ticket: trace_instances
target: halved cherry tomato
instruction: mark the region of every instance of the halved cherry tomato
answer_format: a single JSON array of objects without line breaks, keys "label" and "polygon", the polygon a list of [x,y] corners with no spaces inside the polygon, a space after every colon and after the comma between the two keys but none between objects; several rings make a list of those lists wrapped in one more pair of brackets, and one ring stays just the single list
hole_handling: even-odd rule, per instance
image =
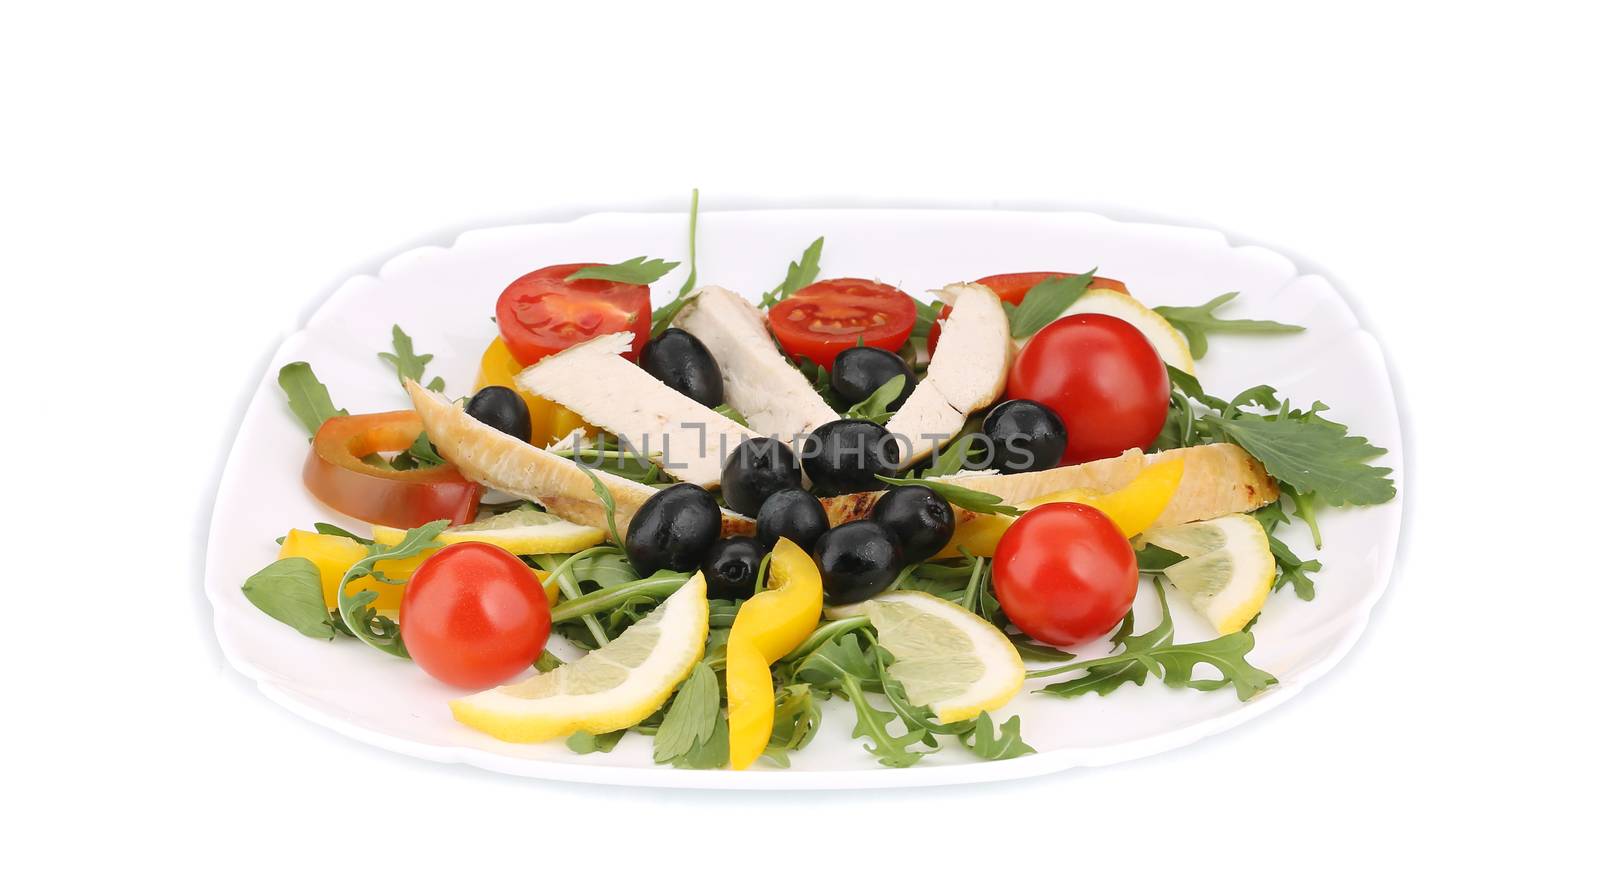
[{"label": "halved cherry tomato", "polygon": [[894,352],[906,342],[916,318],[915,301],[901,290],[879,282],[857,278],[840,278],[819,281],[799,290],[768,310],[769,325],[782,346],[791,356],[808,358],[831,371],[835,357],[844,350],[860,343]]},{"label": "halved cherry tomato", "polygon": [[462,688],[484,688],[503,682],[530,666],[544,650],[551,628],[551,613],[542,583],[527,565],[504,549],[485,543],[469,542],[449,545],[424,560],[407,582],[399,618],[402,639],[411,658],[432,677]]},{"label": "halved cherry tomato", "polygon": [[1060,463],[1067,465],[1115,456],[1130,448],[1145,449],[1158,437],[1165,422],[1170,398],[1170,384],[1165,364],[1142,332],[1121,318],[1085,312],[1055,320],[1035,334],[1018,355],[1008,375],[1007,398],[1027,398],[1047,405],[1059,415],[1067,430],[1067,447]]},{"label": "halved cherry tomato", "polygon": [[[1047,278],[1069,278],[1078,274],[1057,272],[1025,272],[993,275],[978,279],[976,283],[989,287],[1005,303],[1020,305],[1030,289]],[[930,357],[936,348],[941,331],[940,321],[948,317],[951,307],[943,306],[927,337]],[[1090,282],[1088,289],[1109,289],[1128,294],[1127,286],[1119,280],[1096,276]]]},{"label": "halved cherry tomato", "polygon": [[588,279],[566,281],[567,276],[583,267],[597,265],[580,263],[551,266],[526,274],[509,285],[497,301],[496,318],[502,336],[513,357],[526,366],[575,345],[608,333],[632,331],[635,338],[625,356],[634,361],[649,338],[651,322],[650,292],[647,286]]},{"label": "halved cherry tomato", "polygon": [[454,467],[447,465],[402,471],[366,464],[362,458],[384,452],[399,452],[409,448],[424,428],[415,410],[328,418],[317,431],[303,470],[303,481],[313,495],[334,510],[376,524],[409,529],[442,518],[457,524],[469,523],[476,514],[482,487],[464,478]]},{"label": "halved cherry tomato", "polygon": [[1097,508],[1075,503],[1053,503],[1034,508],[1020,517],[1000,539],[993,560],[993,583],[996,596],[1007,617],[1028,636],[1053,646],[1070,646],[1101,637],[1117,625],[1133,603],[1139,576],[1134,550],[1113,521]]}]

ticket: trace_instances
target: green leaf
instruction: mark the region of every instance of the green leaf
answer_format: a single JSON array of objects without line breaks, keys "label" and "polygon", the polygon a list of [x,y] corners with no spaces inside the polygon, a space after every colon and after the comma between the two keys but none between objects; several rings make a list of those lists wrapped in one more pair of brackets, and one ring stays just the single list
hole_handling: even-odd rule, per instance
[{"label": "green leaf", "polygon": [[1277,527],[1288,522],[1280,500],[1253,513],[1268,535],[1269,547],[1275,560],[1277,573],[1273,587],[1273,591],[1278,591],[1288,585],[1292,585],[1298,598],[1309,601],[1315,598],[1315,585],[1309,574],[1323,569],[1319,560],[1301,560],[1275,533]]},{"label": "green leaf", "polygon": [[280,369],[277,381],[287,397],[289,408],[310,435],[314,436],[319,427],[330,417],[349,415],[346,410],[334,406],[327,389],[318,379],[307,362],[298,361],[287,364]]},{"label": "green leaf", "polygon": [[1037,752],[1021,739],[1020,716],[1014,715],[1000,726],[997,733],[991,716],[985,711],[978,716],[975,726],[970,734],[963,738],[963,742],[979,757],[988,760],[1003,760]]},{"label": "green leaf", "polygon": [[662,259],[651,259],[641,255],[616,264],[583,267],[566,276],[566,281],[589,280],[600,280],[627,284],[646,285],[654,283],[680,264]]},{"label": "green leaf", "polygon": [[1350,435],[1345,426],[1311,415],[1279,418],[1245,413],[1233,417],[1209,416],[1200,420],[1200,425],[1219,439],[1235,443],[1259,460],[1271,476],[1292,485],[1298,492],[1316,493],[1332,506],[1378,504],[1392,499],[1396,493],[1390,469],[1371,465],[1366,462],[1387,452],[1361,437]]},{"label": "green leaf", "polygon": [[679,689],[654,739],[654,761],[659,764],[678,761],[697,746],[703,745],[711,739],[720,707],[720,694],[715,673],[707,663],[701,662],[696,664],[689,676]]},{"label": "green leaf", "polygon": [[1261,320],[1239,319],[1217,319],[1213,311],[1237,297],[1238,292],[1230,292],[1219,296],[1198,307],[1176,307],[1160,306],[1152,308],[1182,333],[1189,342],[1191,353],[1195,359],[1202,359],[1208,351],[1207,335],[1213,333],[1272,334],[1301,332],[1305,330],[1303,326]]},{"label": "green leaf", "polygon": [[1070,277],[1048,277],[1031,287],[1015,310],[1009,313],[1011,334],[1014,339],[1026,339],[1058,318],[1085,292],[1092,281],[1096,270],[1091,270],[1087,273]]},{"label": "green leaf", "polygon": [[585,731],[576,732],[567,738],[566,745],[572,752],[580,754],[588,754],[596,752],[611,752],[626,733],[627,729],[597,734]]},{"label": "green leaf", "polygon": [[1184,560],[1183,556],[1155,545],[1144,544],[1135,553],[1137,564],[1141,573],[1156,573]]},{"label": "green leaf", "polygon": [[718,769],[727,765],[729,757],[729,728],[725,714],[719,710],[715,715],[713,729],[710,737],[705,741],[694,746],[683,756],[672,763],[675,768],[703,770]]},{"label": "green leaf", "polygon": [[785,278],[774,290],[763,294],[761,308],[767,308],[788,297],[795,292],[813,283],[820,271],[820,259],[824,242],[824,237],[819,237],[804,250],[800,259],[790,263]]},{"label": "green leaf", "polygon": [[1039,643],[1025,635],[1018,634],[1007,636],[1019,654],[1024,661],[1049,662],[1063,662],[1075,659],[1075,655],[1048,645]]},{"label": "green leaf", "polygon": [[892,403],[897,400],[905,389],[907,382],[905,375],[896,375],[875,390],[864,400],[852,406],[844,413],[845,417],[869,420],[881,424],[888,420],[892,413],[888,407]]},{"label": "green leaf", "polygon": [[615,519],[615,502],[611,493],[594,472],[580,463],[575,462],[576,466],[590,478],[594,492],[604,508],[607,524],[607,528],[614,543],[620,544],[626,541],[619,535]]},{"label": "green leaf", "polygon": [[977,432],[962,435],[945,448],[936,448],[936,456],[930,467],[922,475],[923,479],[953,475],[965,469],[969,460],[982,450],[982,439]]},{"label": "green leaf", "polygon": [[[412,340],[397,323],[392,329],[393,353],[379,353],[378,356],[394,367],[398,378],[402,383],[408,378],[423,383],[426,364],[434,358],[432,354],[415,354]],[[442,392],[445,386],[442,378],[436,377],[425,386],[434,392]]]},{"label": "green leaf", "polygon": [[316,532],[326,535],[333,535],[351,539],[367,546],[373,545],[373,541],[331,524],[316,521],[312,526]]},{"label": "green leaf", "polygon": [[253,575],[243,583],[242,590],[247,600],[267,615],[310,637],[331,640],[335,634],[323,596],[320,574],[314,563],[303,557],[291,557],[275,561]]},{"label": "green leaf", "polygon": [[748,421],[742,414],[728,404],[724,403],[715,407],[713,411],[718,413],[740,425],[748,427]]},{"label": "green leaf", "polygon": [[341,620],[353,636],[375,648],[395,656],[408,658],[397,622],[380,614],[369,605],[379,596],[376,591],[367,588],[351,594],[349,587],[355,580],[370,576],[377,578],[381,575],[374,569],[379,561],[412,557],[437,545],[437,535],[449,526],[449,521],[441,519],[407,531],[401,541],[391,546],[371,545],[367,556],[353,564],[345,573],[338,584],[338,611]]},{"label": "green leaf", "polygon": [[[1247,700],[1277,682],[1273,676],[1248,663],[1245,658],[1254,645],[1253,634],[1247,631],[1236,632],[1207,641],[1181,644],[1174,642],[1170,611],[1164,588],[1157,579],[1156,585],[1162,616],[1156,627],[1141,635],[1131,636],[1131,612],[1113,641],[1120,639],[1121,651],[1106,657],[1030,672],[1028,677],[1039,678],[1079,671],[1085,671],[1084,676],[1046,686],[1039,692],[1069,698],[1092,692],[1105,696],[1128,681],[1140,686],[1152,673],[1171,687],[1186,687],[1206,691],[1232,686],[1241,701]],[[1221,674],[1219,679],[1195,679],[1194,670],[1200,664],[1211,665]]]},{"label": "green leaf", "polygon": [[887,484],[898,486],[919,485],[931,489],[946,499],[952,506],[962,508],[980,514],[998,514],[1008,516],[1017,516],[1022,513],[1019,509],[1006,504],[999,496],[968,489],[959,485],[940,480],[886,477],[882,475],[875,475],[878,480]]}]

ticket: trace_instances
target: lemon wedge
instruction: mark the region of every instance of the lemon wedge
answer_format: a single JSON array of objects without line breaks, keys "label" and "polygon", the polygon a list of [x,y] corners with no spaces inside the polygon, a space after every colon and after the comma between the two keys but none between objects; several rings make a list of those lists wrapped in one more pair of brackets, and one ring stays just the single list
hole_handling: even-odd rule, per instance
[{"label": "lemon wedge", "polygon": [[1063,316],[1085,313],[1094,313],[1117,317],[1134,325],[1150,342],[1164,362],[1192,375],[1196,372],[1194,360],[1185,337],[1163,317],[1130,295],[1113,289],[1099,288],[1088,290],[1064,312]]},{"label": "lemon wedge", "polygon": [[1168,579],[1222,635],[1239,631],[1260,611],[1270,593],[1276,572],[1276,566],[1265,531],[1254,518],[1243,514],[1231,514],[1211,520],[1148,531],[1141,537],[1143,541],[1182,555],[1186,558],[1163,571]]},{"label": "lemon wedge", "polygon": [[704,576],[697,573],[653,611],[604,646],[550,672],[452,701],[449,705],[456,720],[507,742],[534,742],[558,739],[582,730],[597,734],[632,727],[660,708],[703,656],[708,632],[709,613]]},{"label": "lemon wedge", "polygon": [[[576,552],[599,544],[605,540],[605,530],[575,524],[529,506],[524,506],[479,522],[452,527],[438,534],[438,541],[445,545],[467,542],[492,543],[516,555],[555,554]],[[377,544],[392,545],[401,541],[407,531],[384,526],[374,526],[372,537]]]},{"label": "lemon wedge", "polygon": [[895,659],[888,669],[889,675],[904,686],[907,699],[915,705],[931,707],[941,723],[959,722],[1004,705],[1019,692],[1025,679],[1023,661],[1013,645],[998,628],[959,606],[918,590],[886,592],[862,603],[828,610],[830,618],[866,614],[876,631],[879,642]]}]

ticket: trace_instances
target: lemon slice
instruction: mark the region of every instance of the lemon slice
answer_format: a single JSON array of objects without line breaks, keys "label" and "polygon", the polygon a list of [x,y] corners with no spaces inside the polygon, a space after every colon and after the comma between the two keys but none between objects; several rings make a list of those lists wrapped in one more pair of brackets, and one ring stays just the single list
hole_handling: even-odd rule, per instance
[{"label": "lemon slice", "polygon": [[[576,552],[604,542],[605,530],[575,524],[529,506],[524,506],[483,521],[452,527],[439,534],[438,541],[445,545],[463,542],[482,542],[496,545],[518,555],[553,554]],[[374,526],[372,538],[379,544],[392,545],[401,541],[407,531],[383,526]]]},{"label": "lemon slice", "polygon": [[879,643],[895,657],[888,674],[903,685],[908,700],[915,705],[932,707],[940,723],[961,721],[1002,706],[1019,692],[1024,682],[1024,666],[1014,646],[998,628],[957,605],[924,592],[896,590],[861,603],[828,611],[830,616],[867,615],[877,633]]},{"label": "lemon slice", "polygon": [[1063,316],[1085,313],[1095,313],[1116,317],[1134,325],[1150,342],[1164,362],[1190,374],[1196,374],[1194,360],[1185,337],[1163,317],[1133,297],[1117,290],[1101,288],[1088,290],[1064,312]]},{"label": "lemon slice", "polygon": [[1210,520],[1146,532],[1141,539],[1187,558],[1167,568],[1165,575],[1215,627],[1222,635],[1239,631],[1260,611],[1271,590],[1277,568],[1265,531],[1253,517],[1241,514],[1233,514]]},{"label": "lemon slice", "polygon": [[660,708],[703,656],[708,632],[708,605],[703,574],[697,573],[653,611],[605,645],[568,664],[530,678],[452,701],[449,705],[457,721],[508,742],[539,742],[564,737],[580,730],[598,734],[634,726]]}]

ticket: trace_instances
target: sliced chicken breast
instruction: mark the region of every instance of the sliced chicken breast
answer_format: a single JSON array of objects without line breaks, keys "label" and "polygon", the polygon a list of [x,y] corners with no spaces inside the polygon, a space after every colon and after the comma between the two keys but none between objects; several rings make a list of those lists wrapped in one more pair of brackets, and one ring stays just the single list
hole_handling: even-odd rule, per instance
[{"label": "sliced chicken breast", "polygon": [[901,464],[914,463],[954,437],[965,423],[966,416],[995,402],[1004,390],[1012,349],[1008,320],[995,293],[986,286],[969,283],[954,283],[936,293],[942,301],[953,306],[950,315],[943,323],[938,350],[931,361],[926,375],[886,427],[906,453]]},{"label": "sliced chicken breast", "polygon": [[[1075,488],[1104,493],[1127,486],[1147,465],[1182,458],[1185,470],[1176,493],[1153,526],[1164,527],[1252,511],[1278,500],[1280,489],[1257,460],[1233,444],[1212,444],[1148,454],[1132,449],[1116,457],[1040,471],[1008,475],[987,472],[963,473],[933,479],[998,496],[1013,507],[1039,497]],[[822,500],[833,525],[868,516],[880,492],[851,494]],[[971,513],[957,509],[958,521]]]},{"label": "sliced chicken breast", "polygon": [[[461,407],[407,379],[405,385],[434,449],[468,478],[485,486],[539,503],[555,515],[574,523],[607,529],[605,508],[595,493],[590,478],[574,462],[506,434],[471,417]],[[617,531],[624,535],[634,514],[658,489],[599,470],[593,471],[614,500]],[[733,512],[723,511],[723,536],[754,534],[754,521]]]},{"label": "sliced chicken breast", "polygon": [[567,407],[590,423],[620,437],[629,449],[647,457],[676,479],[709,488],[719,487],[723,460],[744,440],[759,434],[675,391],[620,355],[630,345],[633,334],[622,332],[600,336],[549,357],[517,374],[516,381],[520,388]]},{"label": "sliced chicken breast", "polygon": [[729,405],[745,417],[750,428],[764,436],[776,438],[792,446],[816,427],[839,418],[801,373],[784,359],[768,332],[760,311],[733,291],[709,285],[698,292],[694,301],[679,314],[674,324],[698,338],[716,358],[722,374],[725,397]]}]

